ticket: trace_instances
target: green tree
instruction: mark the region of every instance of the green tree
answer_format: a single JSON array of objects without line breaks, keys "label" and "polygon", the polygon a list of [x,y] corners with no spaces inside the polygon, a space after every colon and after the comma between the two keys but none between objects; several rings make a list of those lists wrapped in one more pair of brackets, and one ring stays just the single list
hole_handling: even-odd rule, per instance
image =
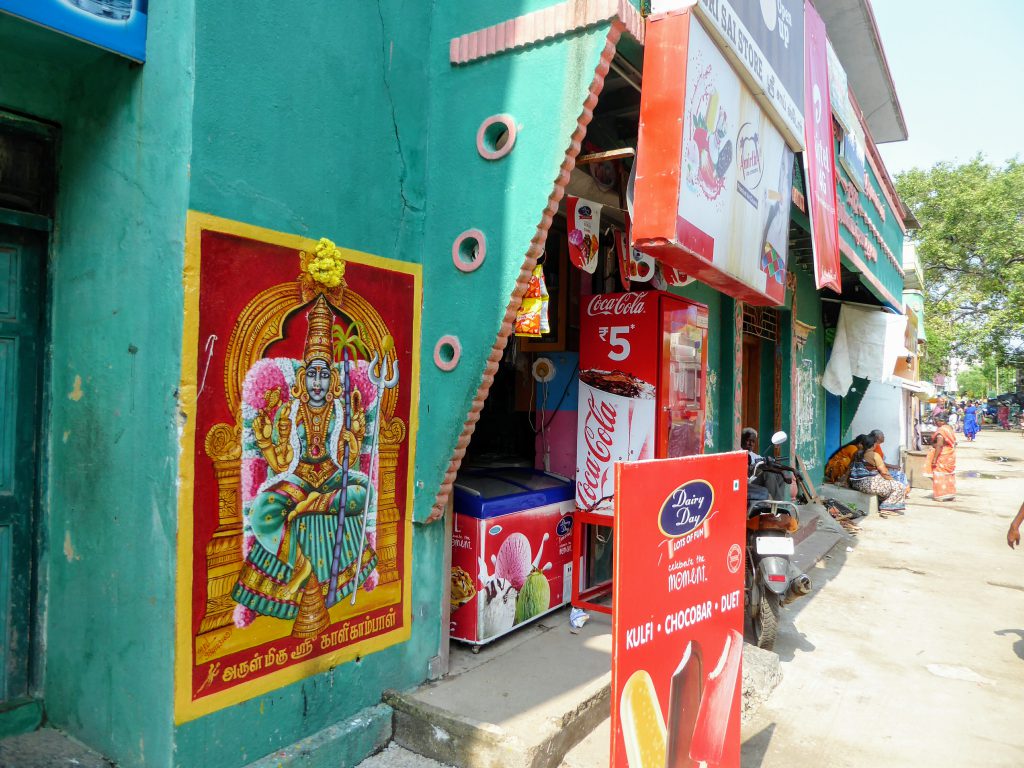
[{"label": "green tree", "polygon": [[1024,164],[1015,159],[997,167],[978,156],[963,165],[940,163],[928,170],[915,169],[900,175],[896,181],[898,192],[922,226],[914,235],[926,282],[926,327],[929,339],[929,359],[925,367],[925,374],[940,372],[951,355],[965,359],[984,359],[993,354],[1003,364],[1024,361]]}]

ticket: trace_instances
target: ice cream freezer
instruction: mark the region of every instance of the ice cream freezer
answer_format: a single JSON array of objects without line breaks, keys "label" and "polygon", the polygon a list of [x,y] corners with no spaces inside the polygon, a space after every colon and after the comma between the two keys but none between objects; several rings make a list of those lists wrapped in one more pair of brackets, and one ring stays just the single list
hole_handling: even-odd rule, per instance
[{"label": "ice cream freezer", "polygon": [[525,468],[490,468],[459,473],[453,490],[454,516],[452,547],[451,600],[451,637],[480,646],[569,602],[572,584],[571,542],[575,491],[575,483],[541,471]]}]

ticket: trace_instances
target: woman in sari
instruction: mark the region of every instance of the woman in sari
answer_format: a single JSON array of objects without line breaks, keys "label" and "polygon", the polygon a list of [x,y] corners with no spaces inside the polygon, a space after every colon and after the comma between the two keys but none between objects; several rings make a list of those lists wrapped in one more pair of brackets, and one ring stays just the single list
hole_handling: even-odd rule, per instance
[{"label": "woman in sari", "polygon": [[894,479],[883,461],[874,450],[875,439],[869,435],[865,437],[865,445],[856,452],[850,466],[849,475],[850,487],[862,493],[876,495],[879,499],[879,516],[886,517],[905,509],[906,488],[904,484]]},{"label": "woman in sari", "polygon": [[866,436],[862,434],[857,436],[854,440],[839,448],[829,457],[824,470],[824,481],[835,484],[845,484],[845,479],[854,456],[863,445]]},{"label": "woman in sari", "polygon": [[937,421],[939,428],[935,436],[933,446],[928,455],[926,462],[927,474],[932,475],[933,487],[933,498],[938,501],[952,501],[956,494],[955,470],[956,460],[956,437],[945,418],[939,417]]},{"label": "woman in sari", "polygon": [[1010,430],[1009,419],[1009,407],[1004,404],[1001,404],[997,409],[997,418],[999,425],[1005,430]]},{"label": "woman in sari", "polygon": [[978,408],[973,402],[968,404],[965,410],[964,423],[963,428],[964,434],[968,441],[973,442],[980,429],[978,419]]},{"label": "woman in sari", "polygon": [[874,430],[869,434],[876,441],[874,451],[884,465],[889,471],[889,475],[895,480],[905,486],[905,496],[909,496],[910,485],[906,475],[898,466],[885,464],[884,450],[883,447],[885,436],[881,430]]}]

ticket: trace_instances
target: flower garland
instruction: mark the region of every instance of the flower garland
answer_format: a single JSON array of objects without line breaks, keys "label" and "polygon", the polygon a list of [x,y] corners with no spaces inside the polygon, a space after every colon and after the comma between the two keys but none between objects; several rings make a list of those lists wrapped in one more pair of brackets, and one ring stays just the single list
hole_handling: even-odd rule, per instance
[{"label": "flower garland", "polygon": [[326,238],[320,238],[314,250],[314,258],[308,263],[308,271],[314,280],[329,288],[334,288],[342,284],[345,268],[345,263],[342,257],[341,251],[334,242]]}]

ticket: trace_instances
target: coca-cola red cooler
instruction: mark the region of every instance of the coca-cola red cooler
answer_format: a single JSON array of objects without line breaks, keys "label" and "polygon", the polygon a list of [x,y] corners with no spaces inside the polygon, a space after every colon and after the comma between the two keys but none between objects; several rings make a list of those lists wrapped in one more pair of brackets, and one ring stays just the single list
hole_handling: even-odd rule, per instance
[{"label": "coca-cola red cooler", "polygon": [[[590,525],[611,525],[610,521],[601,522],[600,516],[612,514],[614,491],[614,464],[618,462],[701,454],[704,445],[708,307],[659,290],[595,295],[582,301],[576,483],[577,524],[574,539],[574,559],[579,565],[580,588],[586,592],[610,576],[610,567],[600,568],[594,545],[605,540],[597,533],[584,545],[583,537],[596,533],[586,528]],[[602,609],[581,599],[574,591],[573,602],[598,610]],[[586,548],[585,562],[581,562],[582,548]],[[610,546],[600,548],[610,554]]]}]

